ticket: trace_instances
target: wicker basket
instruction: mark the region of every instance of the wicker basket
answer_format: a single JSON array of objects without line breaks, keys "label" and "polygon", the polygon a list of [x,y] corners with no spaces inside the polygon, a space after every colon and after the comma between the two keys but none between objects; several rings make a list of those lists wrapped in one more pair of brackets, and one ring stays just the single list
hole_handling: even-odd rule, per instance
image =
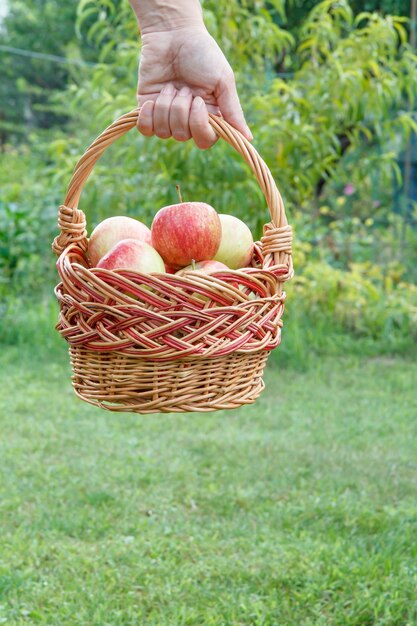
[{"label": "wicker basket", "polygon": [[210,116],[210,123],[217,134],[235,148],[251,167],[265,196],[272,219],[265,226],[261,243],[257,241],[251,268],[223,271],[208,275],[192,271],[183,275],[145,274],[133,271],[90,268],[86,254],[88,244],[85,215],[77,206],[83,187],[96,162],[111,143],[137,125],[138,109],[115,120],[92,144],[78,162],[69,185],[64,205],[59,208],[59,235],[53,243],[53,249],[59,256],[57,266],[61,280],[55,290],[60,307],[57,329],[69,344],[75,393],[83,400],[111,411],[126,411],[142,413],[203,411],[235,408],[255,401],[264,387],[262,375],[269,352],[280,343],[285,294],[281,284],[292,276],[291,248],[292,232],[286,220],[283,203],[269,170],[252,145],[220,117]]}]

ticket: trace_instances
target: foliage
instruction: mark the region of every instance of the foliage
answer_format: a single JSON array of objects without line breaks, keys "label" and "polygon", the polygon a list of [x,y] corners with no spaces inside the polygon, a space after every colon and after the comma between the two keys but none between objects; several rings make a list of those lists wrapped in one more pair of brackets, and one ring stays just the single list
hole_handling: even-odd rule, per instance
[{"label": "foliage", "polygon": [[[363,12],[376,12],[385,15],[394,15],[398,16],[409,17],[410,13],[410,4],[409,0],[350,0],[349,4],[354,14],[357,15]],[[304,22],[314,7],[318,4],[317,0],[289,0],[286,2],[285,21],[285,27],[294,33],[298,34],[299,29],[303,27]]]},{"label": "foliage", "polygon": [[[38,192],[43,201],[33,206],[19,182],[13,181],[3,188],[0,204],[0,263],[1,277],[0,289],[3,293],[11,282],[16,290],[23,282],[26,290],[38,287],[44,276],[43,258],[41,251],[41,242],[45,242],[43,229],[47,226],[47,232],[50,232],[51,211],[43,208],[49,204],[43,181],[34,181],[29,178],[27,184],[34,183],[34,193]],[[23,159],[16,159],[11,156],[10,163],[12,167],[18,166],[22,172],[22,165],[26,165],[23,171],[25,176],[30,171]],[[35,278],[35,285],[31,279]]]},{"label": "foliage", "polygon": [[[409,276],[415,278],[416,242],[410,226],[415,225],[410,204],[404,198],[401,218],[393,214],[393,208],[400,208],[395,196],[401,186],[401,171],[397,161],[411,133],[416,131],[415,118],[403,109],[415,102],[415,77],[409,82],[410,75],[415,76],[416,59],[407,46],[404,20],[363,13],[354,19],[348,4],[323,2],[316,6],[301,30],[298,50],[300,57],[305,59],[293,81],[286,83],[277,79],[272,89],[275,95],[261,99],[261,118],[269,104],[269,115],[277,117],[278,148],[276,153],[285,194],[299,210],[297,222],[306,225],[298,230],[301,236],[309,233],[311,244],[324,245],[320,253],[333,262],[373,259],[383,263],[392,258],[399,258],[407,265]],[[273,159],[276,148],[271,146]]]},{"label": "foliage", "polygon": [[[278,52],[285,46],[291,44],[292,38],[289,32],[280,28],[273,20],[275,14],[285,16],[285,0],[261,1],[230,2],[226,0],[204,0],[202,4],[207,27],[221,46],[232,65],[243,67],[263,67],[266,60],[273,60]],[[100,61],[104,61],[117,49],[118,55],[123,50],[137,53],[136,47],[131,44],[136,42],[138,31],[136,20],[127,0],[80,0],[78,8],[78,29],[86,34],[88,39],[101,49]],[[89,29],[84,27],[90,21]]]},{"label": "foliage", "polygon": [[71,149],[68,141],[59,135],[55,138],[48,134],[49,141],[42,140],[39,134],[28,137],[28,144],[18,147],[11,147],[0,157],[4,164],[0,169],[0,301],[7,293],[36,293],[36,297],[44,290],[50,291],[53,283],[53,257],[51,253],[51,243],[57,232],[57,206],[62,203],[65,184],[69,178],[76,156],[76,151]]},{"label": "foliage", "polygon": [[[55,92],[64,90],[74,75],[85,75],[87,81],[90,71],[66,64],[29,56],[20,56],[4,50],[0,52],[2,71],[2,79],[0,83],[0,136],[4,144],[9,134],[25,133],[27,128],[59,126],[67,121],[65,107],[58,108],[54,102]],[[77,0],[66,1],[56,0],[14,0],[10,5],[0,31],[0,44],[34,53],[49,54],[75,61],[94,61],[97,56],[87,40],[77,39],[75,33]]]},{"label": "foliage", "polygon": [[[396,158],[411,130],[417,129],[412,117],[404,112],[404,96],[415,97],[415,79],[409,79],[416,74],[416,58],[407,47],[399,48],[400,37],[405,37],[402,22],[394,18],[382,18],[376,15],[363,15],[355,21],[347,4],[340,1],[338,13],[332,12],[330,0],[316,6],[303,28],[303,39],[298,47],[298,53],[304,62],[292,81],[274,80],[267,94],[254,98],[259,141],[271,162],[275,162],[286,197],[296,206],[311,200],[328,180],[345,185],[353,175],[358,189],[366,177],[373,173],[373,187],[383,189],[391,186],[398,173]],[[345,162],[349,163],[349,178],[346,177]]]},{"label": "foliage", "polygon": [[[417,338],[417,286],[403,281],[404,267],[395,262],[382,270],[380,266],[370,263],[352,263],[348,271],[335,268],[326,263],[315,261],[309,262],[305,261],[303,272],[294,278],[293,284],[288,286],[289,298],[289,315],[292,308],[298,308],[297,313],[309,318],[314,323],[322,321],[329,328],[337,328],[358,337],[369,337],[375,340],[385,340],[393,346],[398,337],[416,342]],[[308,255],[308,246],[299,256]]]},{"label": "foliage", "polygon": [[[11,2],[0,32],[0,44],[26,50],[30,52],[56,55],[78,61],[118,62],[118,78],[132,67],[129,60],[136,57],[138,32],[136,22],[127,0],[73,0],[64,3],[60,0],[32,0],[25,2]],[[221,44],[234,67],[263,68],[264,64],[281,69],[292,69],[298,58],[288,53],[291,49],[294,35],[299,38],[299,32],[310,11],[316,7],[317,0],[301,3],[297,0],[275,0],[271,2],[216,2],[205,0],[203,4],[206,22],[211,32]],[[70,82],[90,79],[90,70],[48,60],[15,55],[3,50],[1,56],[3,73],[0,88],[0,125],[2,142],[10,135],[24,132],[24,126],[47,127],[66,123],[65,108],[58,108],[54,99],[55,91],[64,89]],[[379,10],[383,13],[408,15],[408,4],[400,0],[369,0],[362,4],[353,0],[351,4],[355,14],[365,11]],[[75,25],[77,12],[79,17],[77,29]]]}]

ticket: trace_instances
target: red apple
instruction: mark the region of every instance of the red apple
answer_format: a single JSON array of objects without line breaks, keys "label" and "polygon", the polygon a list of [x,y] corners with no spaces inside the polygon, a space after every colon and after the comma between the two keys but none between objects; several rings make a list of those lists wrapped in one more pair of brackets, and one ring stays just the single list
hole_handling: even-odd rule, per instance
[{"label": "red apple", "polygon": [[138,271],[144,273],[165,273],[165,266],[163,261],[159,254],[153,247],[146,243],[137,239],[124,239],[116,244],[105,256],[101,258],[96,267],[109,270],[122,269],[126,269]]},{"label": "red apple", "polygon": [[249,264],[252,257],[254,244],[252,234],[247,225],[241,220],[231,215],[225,214],[219,214],[222,229],[222,233],[220,245],[214,257],[214,259],[225,264],[231,269],[237,269],[245,267]]},{"label": "red apple", "polygon": [[[194,263],[176,272],[177,275],[182,275],[188,271],[195,271],[201,274],[211,274],[218,271],[231,271],[225,264],[214,260],[209,260],[205,261]],[[197,298],[205,302],[209,299],[206,296],[201,294],[195,294]],[[229,284],[233,287],[238,288],[238,284],[234,282]]]},{"label": "red apple", "polygon": [[175,273],[180,274],[186,271],[199,271],[208,274],[210,274],[216,271],[228,270],[231,269],[224,264],[220,262],[213,260],[208,260],[206,261],[198,262],[187,266]]},{"label": "red apple", "polygon": [[198,202],[184,202],[162,208],[157,212],[151,226],[152,238],[152,244],[167,264],[177,269],[190,264],[193,259],[197,262],[213,258],[219,247],[221,236],[221,226],[219,217],[215,209],[206,203]]},{"label": "red apple", "polygon": [[88,253],[91,265],[96,266],[101,258],[105,255],[120,241],[126,239],[136,239],[144,242],[150,245],[152,244],[150,229],[144,224],[138,220],[124,216],[114,216],[100,222],[93,231],[89,240]]}]

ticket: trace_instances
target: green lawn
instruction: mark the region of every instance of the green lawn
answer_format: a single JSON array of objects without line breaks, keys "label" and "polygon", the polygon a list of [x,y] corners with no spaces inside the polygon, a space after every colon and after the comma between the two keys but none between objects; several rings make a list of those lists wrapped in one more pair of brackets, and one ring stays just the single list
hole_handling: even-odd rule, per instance
[{"label": "green lawn", "polygon": [[35,353],[4,346],[0,356],[0,625],[32,624],[97,626],[176,625],[400,625],[417,625],[417,365],[410,360],[384,358],[313,358],[307,371],[282,370],[272,358],[266,375],[267,389],[255,405],[233,412],[160,416],[116,415],[83,404],[72,393],[64,344],[55,351]]}]

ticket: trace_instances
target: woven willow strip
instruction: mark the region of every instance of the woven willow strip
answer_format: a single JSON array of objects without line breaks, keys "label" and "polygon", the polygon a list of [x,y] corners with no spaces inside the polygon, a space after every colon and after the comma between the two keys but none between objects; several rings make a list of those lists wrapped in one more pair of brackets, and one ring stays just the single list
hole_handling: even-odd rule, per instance
[{"label": "woven willow strip", "polygon": [[162,364],[151,361],[145,361],[119,353],[99,353],[71,347],[70,352],[73,371],[73,385],[76,393],[81,399],[112,411],[128,411],[142,413],[208,411],[236,408],[254,402],[264,388],[262,375],[268,353],[244,355],[235,353],[218,359],[202,359],[184,360]]},{"label": "woven willow strip", "polygon": [[141,413],[204,411],[235,408],[255,401],[264,387],[262,376],[268,355],[280,342],[285,293],[281,285],[293,275],[291,256],[292,231],[286,219],[283,203],[270,172],[252,145],[237,131],[220,118],[210,115],[210,122],[215,131],[239,152],[253,171],[264,194],[270,211],[271,221],[265,224],[262,240],[256,243],[251,268],[219,271],[209,275],[196,271],[187,271],[181,274],[147,274],[126,270],[112,271],[90,267],[86,256],[88,244],[84,212],[77,208],[81,192],[97,160],[115,140],[137,125],[138,110],[134,110],[115,121],[91,145],[76,165],[64,203],[59,210],[59,234],[54,240],[53,249],[59,256],[57,266],[61,280],[55,290],[60,307],[57,329],[69,344],[73,374],[72,379],[75,393],[85,401],[112,411],[129,411]]}]

